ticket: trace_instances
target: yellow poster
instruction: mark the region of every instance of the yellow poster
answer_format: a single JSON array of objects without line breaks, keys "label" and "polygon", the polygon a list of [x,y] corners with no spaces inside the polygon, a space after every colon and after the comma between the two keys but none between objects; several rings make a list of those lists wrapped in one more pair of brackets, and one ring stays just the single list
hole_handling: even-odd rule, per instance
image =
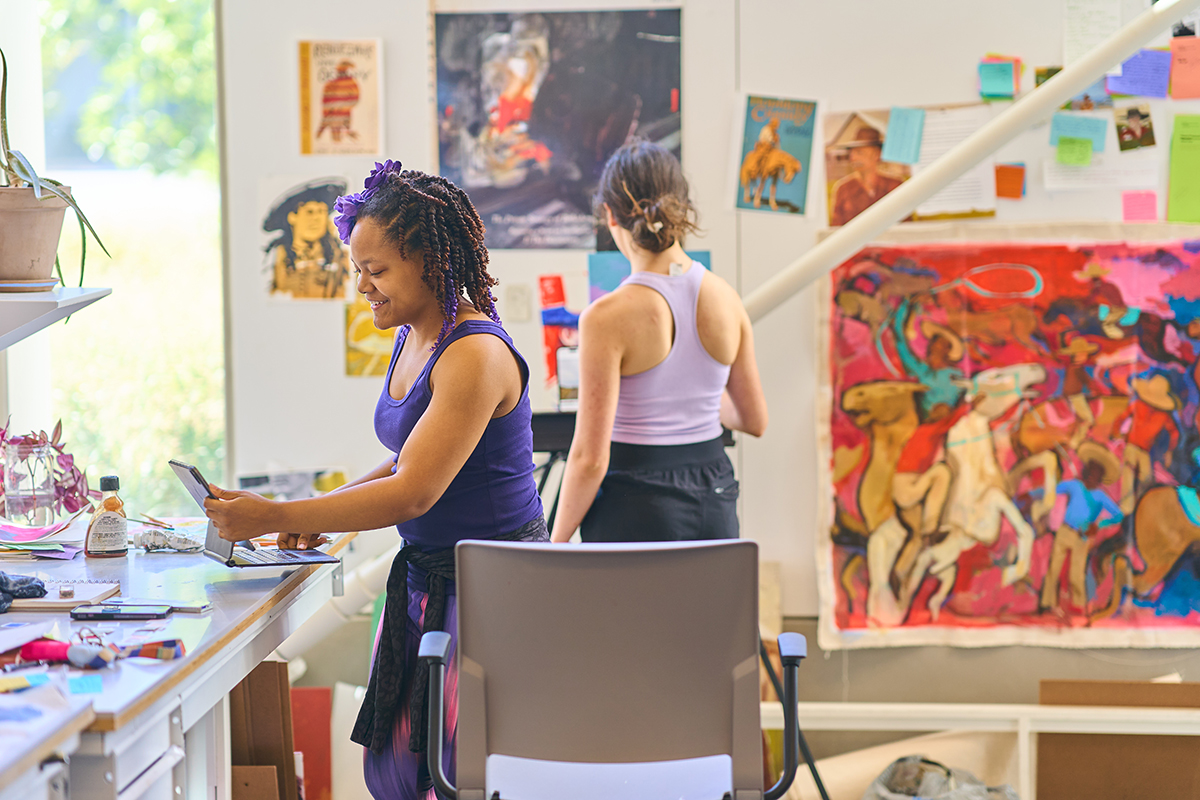
[{"label": "yellow poster", "polygon": [[346,376],[382,376],[386,374],[390,361],[393,343],[393,331],[379,331],[374,325],[373,313],[368,302],[360,296],[356,296],[354,300],[346,304],[345,328],[346,358]]},{"label": "yellow poster", "polygon": [[379,40],[355,41],[300,41],[299,46],[300,131],[301,154],[378,154],[381,140],[381,67]]}]

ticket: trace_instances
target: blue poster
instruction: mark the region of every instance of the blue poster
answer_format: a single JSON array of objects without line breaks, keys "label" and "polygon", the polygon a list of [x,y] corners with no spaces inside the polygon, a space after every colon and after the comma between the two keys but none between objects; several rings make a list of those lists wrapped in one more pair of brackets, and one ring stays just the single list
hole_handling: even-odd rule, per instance
[{"label": "blue poster", "polygon": [[817,106],[815,102],[750,96],[747,99],[744,131],[739,170],[739,189],[736,207],[740,209],[756,209],[801,214],[805,214],[808,177],[810,168]]},{"label": "blue poster", "polygon": [[[624,279],[632,273],[629,261],[618,251],[601,251],[588,254],[589,303],[594,301],[616,289]],[[687,254],[711,271],[711,251],[691,251]]]}]

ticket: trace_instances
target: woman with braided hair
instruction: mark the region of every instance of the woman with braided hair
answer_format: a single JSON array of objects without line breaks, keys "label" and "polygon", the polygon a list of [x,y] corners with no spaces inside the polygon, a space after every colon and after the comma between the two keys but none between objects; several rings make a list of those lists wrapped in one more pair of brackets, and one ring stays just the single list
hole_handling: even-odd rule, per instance
[{"label": "woman with braided hair", "polygon": [[751,323],[734,288],[685,254],[682,237],[696,228],[687,184],[677,159],[659,145],[637,140],[617,150],[606,164],[595,201],[597,211],[632,266],[632,274],[613,292],[592,303],[579,318],[579,409],[552,540],[565,543],[579,526],[584,541],[647,541],[737,538],[736,507],[738,485],[722,445],[722,426],[760,436],[767,425],[767,410],[755,361]]},{"label": "woman with braided hair", "polygon": [[[436,800],[425,763],[427,670],[417,669],[416,654],[422,631],[443,630],[457,636],[453,547],[462,539],[547,540],[547,532],[534,478],[527,365],[500,324],[495,309],[483,225],[465,193],[444,178],[409,170],[392,161],[376,165],[362,192],[337,199],[338,231],[349,247],[358,289],[370,303],[377,329],[398,328],[392,360],[374,418],[377,437],[392,454],[370,473],[326,496],[279,503],[248,492],[212,488],[218,499],[206,501],[206,511],[224,538],[236,541],[278,532],[280,547],[310,547],[326,532],[375,529],[395,524],[405,544],[393,563],[366,696],[351,738],[365,747],[365,777],[373,797]],[[447,735],[444,768],[453,781],[457,698],[457,671],[452,657],[446,680]]]}]

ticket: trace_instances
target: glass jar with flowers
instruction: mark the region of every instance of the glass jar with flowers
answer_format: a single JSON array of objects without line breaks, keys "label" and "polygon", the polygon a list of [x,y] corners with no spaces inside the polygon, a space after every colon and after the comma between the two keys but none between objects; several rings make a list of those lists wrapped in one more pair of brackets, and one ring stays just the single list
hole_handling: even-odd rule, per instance
[{"label": "glass jar with flowers", "polygon": [[0,515],[13,524],[32,527],[43,527],[53,524],[60,516],[91,508],[91,500],[100,496],[101,492],[88,489],[86,475],[75,465],[73,456],[65,451],[65,444],[61,441],[62,427],[60,420],[49,437],[44,431],[19,435],[10,435],[8,421],[0,430],[3,462],[0,467],[2,493],[0,497]]}]

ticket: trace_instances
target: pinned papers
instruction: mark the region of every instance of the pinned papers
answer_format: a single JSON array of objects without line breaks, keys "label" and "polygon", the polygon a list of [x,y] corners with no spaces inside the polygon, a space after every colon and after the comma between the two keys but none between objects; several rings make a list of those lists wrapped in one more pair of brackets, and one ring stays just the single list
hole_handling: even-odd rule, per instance
[{"label": "pinned papers", "polygon": [[1180,115],[1175,117],[1171,148],[1167,216],[1168,221],[1177,222],[1200,223],[1200,115]]},{"label": "pinned papers", "polygon": [[889,114],[887,131],[880,158],[884,161],[907,164],[915,164],[919,160],[925,121],[925,110],[920,108],[892,107]]},{"label": "pinned papers", "polygon": [[1164,98],[1167,94],[1171,72],[1172,53],[1166,51],[1143,49],[1123,63],[1120,75],[1108,77],[1106,84],[1108,93]]},{"label": "pinned papers", "polygon": [[1171,40],[1171,96],[1176,99],[1187,99],[1200,98],[1200,37],[1176,37]]},{"label": "pinned papers", "polygon": [[1108,128],[1105,119],[1061,113],[1055,113],[1052,119],[1050,135],[1050,145],[1058,146],[1062,137],[1081,138],[1088,139],[1094,152],[1103,152],[1105,147],[1105,140]]},{"label": "pinned papers", "polygon": [[1157,193],[1153,191],[1124,191],[1122,196],[1123,222],[1133,222],[1157,221]]},{"label": "pinned papers", "polygon": [[995,165],[996,187],[996,194],[997,198],[1020,199],[1026,194],[1026,171],[1024,163],[1015,163],[1011,164],[999,164]]},{"label": "pinned papers", "polygon": [[1064,7],[1064,36],[1063,41],[1064,65],[1069,65],[1078,60],[1104,41],[1116,33],[1122,26],[1122,8],[1120,0],[1066,0]]},{"label": "pinned papers", "polygon": [[1018,58],[993,54],[989,55],[978,64],[979,89],[981,97],[986,100],[1012,99],[1018,92],[1021,72],[1021,62]]},{"label": "pinned papers", "polygon": [[1061,136],[1057,142],[1057,148],[1056,161],[1061,164],[1073,166],[1087,166],[1091,164],[1093,148],[1091,140],[1084,138]]}]

